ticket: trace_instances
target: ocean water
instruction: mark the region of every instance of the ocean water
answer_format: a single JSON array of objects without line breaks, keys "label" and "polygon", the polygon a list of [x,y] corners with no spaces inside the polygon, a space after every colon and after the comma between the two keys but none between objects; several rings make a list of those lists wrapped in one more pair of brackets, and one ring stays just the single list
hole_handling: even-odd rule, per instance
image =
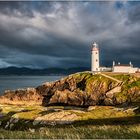
[{"label": "ocean water", "polygon": [[64,77],[65,76],[0,76],[0,95],[2,95],[3,94],[5,90],[13,90],[19,88],[35,87],[39,85],[40,85],[45,82],[49,82],[53,81],[58,80]]}]

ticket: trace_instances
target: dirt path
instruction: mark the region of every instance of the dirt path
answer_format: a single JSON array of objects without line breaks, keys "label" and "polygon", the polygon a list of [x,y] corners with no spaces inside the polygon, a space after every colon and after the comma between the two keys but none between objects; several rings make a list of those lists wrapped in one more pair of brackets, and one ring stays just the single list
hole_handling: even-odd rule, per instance
[{"label": "dirt path", "polygon": [[99,74],[101,75],[108,78],[113,80],[119,83],[122,83],[122,81],[117,79],[105,74],[101,73]]}]

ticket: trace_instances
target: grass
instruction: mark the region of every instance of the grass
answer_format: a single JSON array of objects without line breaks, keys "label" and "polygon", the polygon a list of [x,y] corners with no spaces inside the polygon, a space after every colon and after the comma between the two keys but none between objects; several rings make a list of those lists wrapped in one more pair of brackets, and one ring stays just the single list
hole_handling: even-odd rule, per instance
[{"label": "grass", "polygon": [[12,131],[1,129],[0,130],[0,138],[7,139],[18,139],[22,138],[22,139],[26,138],[27,139],[31,139],[35,138],[40,139],[44,138],[51,139],[91,139],[95,138],[102,139],[110,139],[108,138],[115,139],[135,139],[139,139],[140,137],[140,125],[87,125],[79,126],[70,125],[66,126],[61,126],[55,127],[57,126],[46,127],[39,129],[35,130],[31,129],[24,131]]},{"label": "grass", "polygon": [[124,117],[135,116],[135,113],[131,110],[126,111],[128,112],[123,111],[119,110],[121,111],[116,110],[118,109],[110,106],[99,106],[94,109],[95,110],[84,112],[86,113],[81,113],[77,112],[76,114],[81,117],[80,118],[79,120],[86,120],[84,121],[89,120],[95,122],[103,120],[103,122],[106,118],[106,120],[114,118],[120,118]]},{"label": "grass", "polygon": [[[35,139],[33,138],[40,139],[93,139],[110,139],[108,138],[115,139],[127,139],[132,138],[139,139],[140,137],[140,119],[139,114],[135,114],[132,110],[127,110],[127,112],[123,111],[121,111],[121,108],[117,108],[109,106],[96,106],[93,110],[89,111],[86,111],[86,108],[71,107],[55,106],[51,106],[47,108],[51,110],[46,110],[45,112],[44,107],[36,106],[23,106],[21,107],[25,109],[20,112],[15,112],[20,118],[19,122],[15,124],[12,130],[0,128],[0,138],[3,139]],[[65,109],[78,115],[82,117],[81,118],[80,120],[70,125],[61,125],[49,126],[51,125],[39,126],[33,127],[32,122],[27,123],[26,125],[24,122],[28,120],[22,120],[25,119],[30,119],[37,114],[44,115],[48,113],[54,109]],[[12,114],[10,115],[11,112],[15,110],[19,111],[20,106],[8,105],[5,106],[8,108],[9,112],[9,116],[15,116]],[[75,110],[81,110],[81,109],[86,112],[85,113],[72,111]],[[40,114],[41,110],[44,114]],[[0,107],[4,109],[6,107]]]},{"label": "grass", "polygon": [[73,74],[72,76],[76,81],[77,89],[81,89],[79,90],[84,91],[89,95],[95,91],[93,90],[95,90],[100,87],[100,92],[101,92],[105,93],[104,92],[109,90],[107,89],[111,89],[117,85],[117,82],[108,78],[105,77],[99,74],[94,75],[91,73],[86,72],[84,73]]},{"label": "grass", "polygon": [[121,91],[120,93],[116,93],[115,96],[117,102],[121,104],[122,103],[131,102],[131,103],[135,102],[139,103],[137,102],[140,102],[140,98],[138,92],[139,94],[140,88],[140,78],[130,74],[112,74],[114,73],[110,74],[109,75],[119,80],[123,81],[123,85],[122,86]]}]

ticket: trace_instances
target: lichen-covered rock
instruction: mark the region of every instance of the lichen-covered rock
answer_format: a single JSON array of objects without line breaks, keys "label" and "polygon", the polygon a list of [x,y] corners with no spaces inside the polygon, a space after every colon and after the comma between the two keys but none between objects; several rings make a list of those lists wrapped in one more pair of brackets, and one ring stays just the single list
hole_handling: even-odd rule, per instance
[{"label": "lichen-covered rock", "polygon": [[[94,75],[93,74],[89,72],[84,72],[86,73],[79,73],[71,75],[61,80],[55,82],[50,85],[47,84],[49,83],[43,85],[43,90],[44,88],[45,92],[43,92],[44,99],[43,100],[43,105],[45,106],[57,104],[55,105],[67,105],[82,106],[105,105],[115,105],[122,104],[127,103],[125,104],[135,103],[140,104],[140,78],[133,75],[127,74],[117,74],[109,73],[106,77],[103,75],[98,74]],[[38,86],[40,87],[37,87],[37,91],[41,91],[42,86]],[[110,77],[108,76],[112,77],[114,78],[108,78]],[[122,81],[121,83],[117,81]],[[117,80],[112,80],[115,79]],[[46,90],[45,88],[46,85]]]},{"label": "lichen-covered rock", "polygon": [[41,104],[42,102],[43,97],[39,94],[38,93],[35,88],[28,88],[26,89],[9,90],[6,90],[3,96],[0,97],[0,101],[1,103],[14,104],[29,104],[27,105],[34,104]]},{"label": "lichen-covered rock", "polygon": [[118,86],[118,83],[115,81],[98,74],[99,75],[93,75],[93,74],[89,72],[85,73],[80,73],[74,74],[62,79],[50,84],[51,83],[45,83],[42,85],[36,88],[39,93],[43,96],[44,96],[42,104],[45,106],[50,105],[68,105],[81,106],[100,105],[105,105],[104,99],[106,98],[106,92],[107,92]]},{"label": "lichen-covered rock", "polygon": [[72,122],[77,120],[78,118],[79,117],[75,114],[68,111],[61,111],[59,112],[55,112],[47,114],[43,116],[39,117],[34,120],[33,125],[42,124],[49,124],[53,122],[55,124],[68,124],[72,123]]}]

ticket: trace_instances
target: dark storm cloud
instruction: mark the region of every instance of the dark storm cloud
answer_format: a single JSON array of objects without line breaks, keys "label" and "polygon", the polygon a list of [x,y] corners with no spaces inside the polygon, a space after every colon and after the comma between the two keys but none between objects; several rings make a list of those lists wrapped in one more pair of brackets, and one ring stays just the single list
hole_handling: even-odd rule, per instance
[{"label": "dark storm cloud", "polygon": [[[133,23],[140,22],[140,2],[133,2],[132,5],[132,7],[130,7],[130,11],[128,12],[129,20]],[[130,2],[130,4],[131,4],[131,3]]]},{"label": "dark storm cloud", "polygon": [[139,19],[140,12],[139,8],[140,6],[140,2],[137,2],[137,4],[129,2],[95,2],[46,2],[48,1],[41,2],[37,1],[25,2],[0,2],[0,67],[10,66],[31,67],[35,68],[52,67],[70,67],[83,66],[90,67],[90,57],[91,43],[96,40],[99,44],[101,52],[101,65],[111,65],[113,60],[120,61],[124,63],[128,63],[131,59],[137,66],[139,63],[139,56],[140,52],[139,45],[140,43],[139,38],[140,34]]},{"label": "dark storm cloud", "polygon": [[53,3],[55,2],[49,3],[51,2],[46,2],[32,1],[34,2],[30,1],[13,1],[15,2],[11,1],[1,1],[0,4],[0,11],[5,14],[11,15],[18,16],[18,13],[16,12],[21,12],[22,14],[22,15],[31,17],[33,16],[33,12],[34,10],[39,12],[43,13],[53,10],[52,3]]}]

